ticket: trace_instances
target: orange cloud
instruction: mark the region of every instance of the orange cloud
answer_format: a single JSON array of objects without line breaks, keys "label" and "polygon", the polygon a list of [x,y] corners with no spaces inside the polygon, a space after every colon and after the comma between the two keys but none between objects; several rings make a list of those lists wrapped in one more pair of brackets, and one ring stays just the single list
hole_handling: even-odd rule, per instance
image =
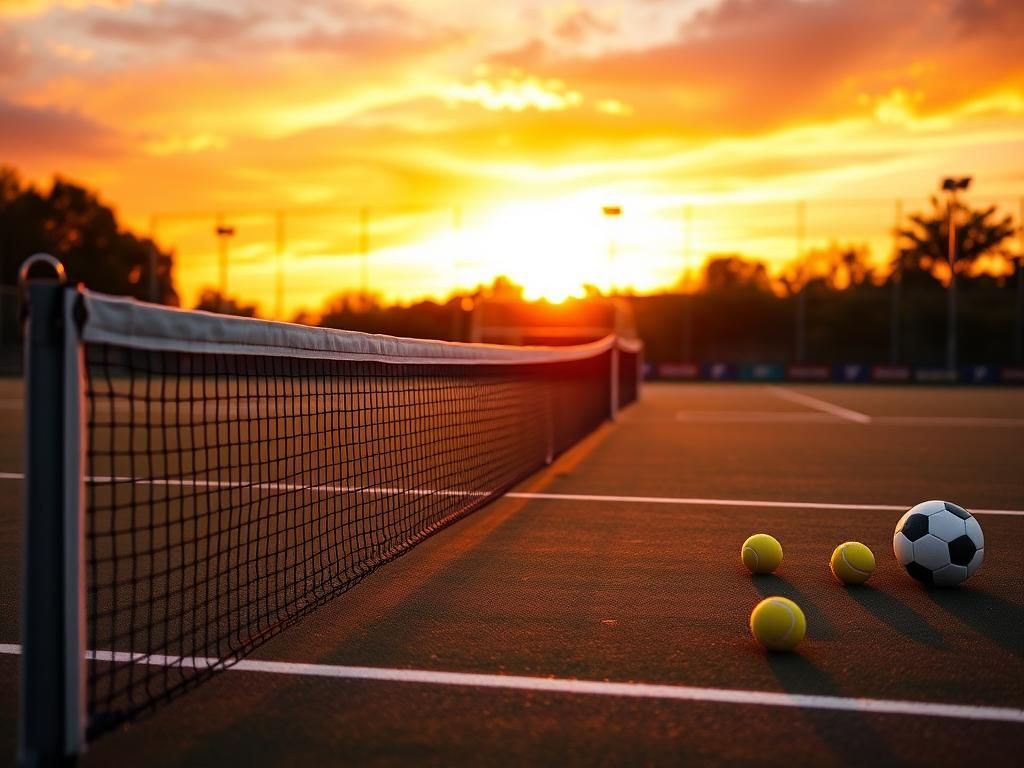
[{"label": "orange cloud", "polygon": [[534,2],[480,5],[414,0],[295,0],[276,5],[247,0],[218,8],[178,2],[86,4],[21,1],[0,7],[0,162],[14,163],[35,178],[60,170],[99,187],[140,223],[150,211],[308,205],[498,204],[509,199],[577,195],[584,189],[609,198],[623,191],[662,195],[666,201],[793,197],[821,194],[921,194],[948,168],[965,168],[998,190],[1016,191],[1024,178],[1024,65],[1017,48],[1024,35],[1024,5],[1006,0],[709,0],[692,3],[625,2],[611,16],[578,4],[551,11]]},{"label": "orange cloud", "polygon": [[577,106],[583,101],[580,92],[567,89],[561,81],[555,80],[542,81],[533,77],[518,78],[504,78],[495,83],[481,78],[469,84],[456,83],[440,89],[442,98],[450,104],[468,103],[477,104],[487,109],[496,111],[509,110],[518,112],[527,109],[536,109],[542,111],[560,111]]},{"label": "orange cloud", "polygon": [[573,42],[578,43],[597,35],[606,35],[613,34],[616,30],[616,25],[612,22],[605,19],[586,8],[575,8],[570,10],[558,24],[554,30],[557,37]]},{"label": "orange cloud", "polygon": [[[78,11],[94,8],[104,8],[111,9],[128,8],[135,4],[135,0],[0,0],[0,16],[20,17],[41,15],[55,9],[62,9]],[[137,0],[143,3],[150,3],[156,2],[160,0]]]}]

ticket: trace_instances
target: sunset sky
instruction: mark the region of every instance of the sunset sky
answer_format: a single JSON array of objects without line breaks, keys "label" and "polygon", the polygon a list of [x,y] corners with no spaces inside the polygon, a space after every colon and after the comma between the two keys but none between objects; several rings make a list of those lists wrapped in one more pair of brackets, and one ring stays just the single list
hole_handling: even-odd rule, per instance
[{"label": "sunset sky", "polygon": [[[974,175],[973,197],[1001,201],[1016,215],[1024,181],[1024,4],[1017,0],[674,0],[470,3],[465,0],[242,0],[219,4],[170,0],[0,0],[0,160],[40,183],[58,173],[98,189],[132,227],[146,232],[156,212],[158,241],[178,251],[177,281],[186,304],[217,279],[213,213],[222,209],[239,232],[231,244],[230,290],[272,312],[275,237],[273,209],[307,209],[286,219],[287,315],[359,284],[359,207],[370,208],[371,288],[391,300],[436,295],[504,273],[524,283],[532,295],[565,296],[586,283],[651,289],[677,281],[688,257],[694,264],[712,250],[737,250],[777,260],[793,256],[798,199],[805,199],[805,245],[836,239],[866,242],[883,258],[896,197],[919,209],[945,173]],[[619,219],[602,219],[606,203],[624,207]]]}]

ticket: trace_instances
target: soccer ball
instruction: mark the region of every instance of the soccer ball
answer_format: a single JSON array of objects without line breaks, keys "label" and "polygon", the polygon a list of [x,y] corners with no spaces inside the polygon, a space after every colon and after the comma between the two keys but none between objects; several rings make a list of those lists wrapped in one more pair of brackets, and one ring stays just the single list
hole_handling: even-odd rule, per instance
[{"label": "soccer ball", "polygon": [[984,556],[984,537],[979,523],[968,511],[950,502],[934,500],[919,503],[906,512],[896,525],[893,540],[893,546],[896,559],[912,577],[925,584],[941,586],[954,586],[963,582],[975,573],[980,566]]}]

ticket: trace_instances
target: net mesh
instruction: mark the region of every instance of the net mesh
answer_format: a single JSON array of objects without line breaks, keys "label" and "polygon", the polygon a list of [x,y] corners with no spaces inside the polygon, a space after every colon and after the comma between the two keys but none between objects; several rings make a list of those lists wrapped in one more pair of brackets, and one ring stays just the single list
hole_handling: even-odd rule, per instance
[{"label": "net mesh", "polygon": [[[396,364],[377,361],[143,350],[107,343],[85,343],[87,645],[93,658],[87,674],[88,734],[91,738],[188,690],[440,528],[480,507],[584,436],[610,415],[612,350],[575,361],[477,365],[437,363]],[[635,399],[637,355],[622,352],[618,364],[618,400],[622,405]]]}]

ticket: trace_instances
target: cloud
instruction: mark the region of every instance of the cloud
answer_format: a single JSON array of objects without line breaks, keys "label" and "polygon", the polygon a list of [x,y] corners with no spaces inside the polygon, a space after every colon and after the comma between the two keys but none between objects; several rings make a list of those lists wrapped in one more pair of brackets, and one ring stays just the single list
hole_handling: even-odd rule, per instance
[{"label": "cloud", "polygon": [[563,83],[556,81],[543,82],[535,78],[528,77],[519,79],[505,78],[496,82],[480,79],[468,84],[458,83],[443,88],[441,94],[443,99],[450,104],[466,103],[477,104],[487,109],[497,111],[505,110],[520,111],[527,109],[536,109],[542,111],[553,111],[569,109],[579,105],[582,96],[577,92],[566,89]]},{"label": "cloud", "polygon": [[547,65],[554,57],[546,44],[541,39],[533,38],[513,48],[496,51],[487,56],[486,62],[487,66],[501,68],[524,70],[536,70]]},{"label": "cloud", "polygon": [[578,8],[569,12],[554,29],[555,35],[561,39],[575,43],[581,42],[595,35],[607,35],[616,32],[616,25],[604,19],[585,8]]},{"label": "cloud", "polygon": [[[990,3],[975,18],[959,0],[720,0],[638,40],[636,14],[653,4],[627,5],[612,25],[583,11],[536,16],[537,24],[511,30],[487,27],[495,10],[467,7],[462,16],[416,12],[413,4],[284,0],[284,5],[243,0],[230,6],[190,6],[171,0],[161,7],[135,6],[127,13],[98,12],[74,16],[78,31],[61,42],[98,51],[87,69],[62,60],[63,74],[25,84],[12,100],[54,105],[47,115],[85,121],[99,147],[117,147],[121,161],[106,171],[137,205],[163,208],[215,200],[301,199],[378,200],[455,196],[469,189],[479,198],[622,180],[668,190],[707,183],[769,185],[773,177],[797,184],[816,175],[893,166],[902,154],[944,163],[952,149],[1021,126],[1018,95],[1024,94],[1024,61],[1012,52],[1005,30],[1019,15],[1014,4]],[[803,128],[837,132],[829,151],[805,156],[796,132]],[[150,189],[142,181],[170,174],[176,181]],[[781,135],[799,145],[795,154],[772,143]],[[105,140],[103,123],[119,128]],[[985,104],[984,119],[969,116]]]},{"label": "cloud", "polygon": [[401,50],[414,51],[451,39],[450,33],[424,21],[397,6],[356,2],[286,2],[273,5],[245,0],[230,5],[230,10],[173,2],[150,7],[129,15],[96,15],[87,22],[87,33],[99,39],[156,51],[186,47],[192,55],[209,54],[208,58],[227,58],[221,52],[228,50],[231,58],[244,58],[244,54],[261,56],[288,49],[303,53],[335,52],[349,57],[370,56]]},{"label": "cloud", "polygon": [[[636,119],[678,128],[690,137],[714,137],[724,133],[747,135],[808,122],[826,122],[875,113],[875,103],[889,99],[896,90],[916,94],[911,107],[923,114],[952,109],[988,92],[1024,88],[1024,60],[1011,48],[999,48],[996,27],[1015,24],[1023,5],[992,0],[967,33],[964,20],[967,6],[924,0],[814,0],[725,0],[691,15],[671,42],[577,57],[537,40],[491,55],[489,63],[514,67],[535,77],[561,79],[589,99],[616,100],[633,106]],[[994,45],[1003,55],[993,55]]]},{"label": "cloud", "polygon": [[106,156],[115,152],[118,143],[116,135],[110,130],[74,111],[54,108],[40,108],[21,105],[0,99],[0,155],[9,161],[19,162],[30,156],[34,158],[49,157],[54,159],[72,157],[77,155]]},{"label": "cloud", "polygon": [[[56,9],[80,11],[96,8],[119,9],[128,8],[135,4],[132,0],[0,0],[0,16],[19,17],[28,17],[42,15]],[[157,2],[159,0],[142,0],[143,3]]]},{"label": "cloud", "polygon": [[245,37],[265,18],[258,12],[233,13],[206,8],[171,5],[153,7],[147,14],[119,15],[105,15],[92,19],[88,24],[88,31],[93,37],[143,47],[162,46],[185,43],[197,46],[222,45],[229,41]]},{"label": "cloud", "polygon": [[1020,44],[1020,36],[1024,31],[1024,5],[1018,0],[957,0],[953,8],[952,16],[965,34],[1015,38],[1018,45]]},{"label": "cloud", "polygon": [[47,41],[47,48],[55,57],[79,64],[91,61],[95,56],[95,50],[92,48],[79,47],[52,39]]},{"label": "cloud", "polygon": [[332,32],[319,30],[313,31],[295,40],[291,46],[294,50],[309,53],[326,53],[348,60],[364,60],[376,66],[386,62],[393,65],[435,55],[457,46],[466,39],[458,30],[446,29],[427,29],[405,30],[398,28],[383,28],[372,26],[364,26]]},{"label": "cloud", "polygon": [[0,83],[20,77],[28,71],[31,60],[28,43],[22,39],[15,32],[0,25]]}]

